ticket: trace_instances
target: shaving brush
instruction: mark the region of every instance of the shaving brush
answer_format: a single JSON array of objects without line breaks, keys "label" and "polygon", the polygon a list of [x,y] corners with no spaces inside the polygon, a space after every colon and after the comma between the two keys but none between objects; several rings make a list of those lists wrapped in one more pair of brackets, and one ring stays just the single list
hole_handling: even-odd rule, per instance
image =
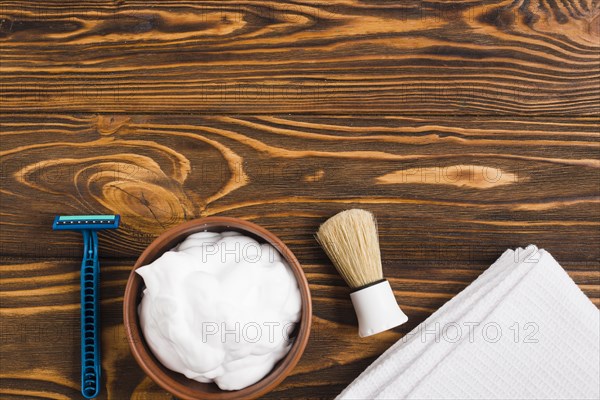
[{"label": "shaving brush", "polygon": [[333,263],[340,275],[353,290],[350,296],[359,322],[359,336],[364,337],[373,335],[405,323],[408,319],[398,306],[389,283],[383,276],[376,220],[371,212],[359,209],[350,209],[339,213],[329,219],[321,225],[316,235],[317,240]]}]

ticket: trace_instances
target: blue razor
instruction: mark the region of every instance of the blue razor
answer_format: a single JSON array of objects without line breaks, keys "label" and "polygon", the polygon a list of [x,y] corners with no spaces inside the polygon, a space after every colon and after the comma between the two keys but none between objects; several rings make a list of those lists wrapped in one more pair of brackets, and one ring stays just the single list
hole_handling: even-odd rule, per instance
[{"label": "blue razor", "polygon": [[100,274],[98,256],[98,244],[97,231],[103,229],[117,229],[120,221],[120,215],[81,215],[77,216],[57,216],[54,221],[53,230],[79,230],[83,233],[84,247],[80,278],[81,290],[81,391],[84,397],[90,399],[95,397],[99,394],[101,377],[100,347],[101,341],[100,334],[99,295],[99,282]]}]

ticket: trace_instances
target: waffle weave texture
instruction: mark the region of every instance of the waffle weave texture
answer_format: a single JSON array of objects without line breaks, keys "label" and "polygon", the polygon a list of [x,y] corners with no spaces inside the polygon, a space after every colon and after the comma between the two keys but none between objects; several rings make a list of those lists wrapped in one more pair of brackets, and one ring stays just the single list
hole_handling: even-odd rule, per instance
[{"label": "waffle weave texture", "polygon": [[339,395],[337,399],[600,399],[600,312],[548,252],[530,246],[526,249],[508,250],[489,268],[470,285],[384,353]]}]

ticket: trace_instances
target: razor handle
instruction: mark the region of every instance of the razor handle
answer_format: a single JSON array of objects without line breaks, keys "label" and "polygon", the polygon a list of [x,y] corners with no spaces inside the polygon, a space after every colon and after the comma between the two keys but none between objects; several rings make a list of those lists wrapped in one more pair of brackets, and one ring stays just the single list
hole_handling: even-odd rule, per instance
[{"label": "razor handle", "polygon": [[98,245],[97,232],[93,230],[82,230],[84,242],[84,252],[81,267],[81,377],[81,391],[84,397],[90,399],[95,397],[99,394],[101,375],[100,350],[101,338],[99,337],[100,327],[99,302],[99,283],[100,275],[97,249]]}]

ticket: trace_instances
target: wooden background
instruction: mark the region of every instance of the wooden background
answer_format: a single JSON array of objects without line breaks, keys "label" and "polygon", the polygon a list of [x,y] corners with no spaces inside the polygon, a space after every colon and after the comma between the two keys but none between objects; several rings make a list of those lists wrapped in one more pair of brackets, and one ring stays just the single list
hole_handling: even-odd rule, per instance
[{"label": "wooden background", "polygon": [[[81,240],[77,233],[51,232],[55,214],[119,213],[124,217],[120,230],[101,233],[104,399],[167,399],[172,398],[146,377],[130,356],[122,324],[122,297],[126,279],[136,257],[162,231],[187,219],[211,215],[235,216],[257,222],[281,237],[303,263],[314,299],[314,328],[306,353],[292,375],[266,398],[332,398],[394,342],[464,288],[507,248],[535,243],[551,252],[598,307],[600,303],[600,134],[600,13],[598,0],[451,1],[447,0],[389,2],[381,0],[287,1],[38,1],[0,1],[1,198],[0,391],[1,398],[79,398],[79,269]],[[384,269],[410,322],[399,329],[359,340],[348,290],[312,238],[319,224],[337,211],[356,206],[373,210],[379,219]]]}]

